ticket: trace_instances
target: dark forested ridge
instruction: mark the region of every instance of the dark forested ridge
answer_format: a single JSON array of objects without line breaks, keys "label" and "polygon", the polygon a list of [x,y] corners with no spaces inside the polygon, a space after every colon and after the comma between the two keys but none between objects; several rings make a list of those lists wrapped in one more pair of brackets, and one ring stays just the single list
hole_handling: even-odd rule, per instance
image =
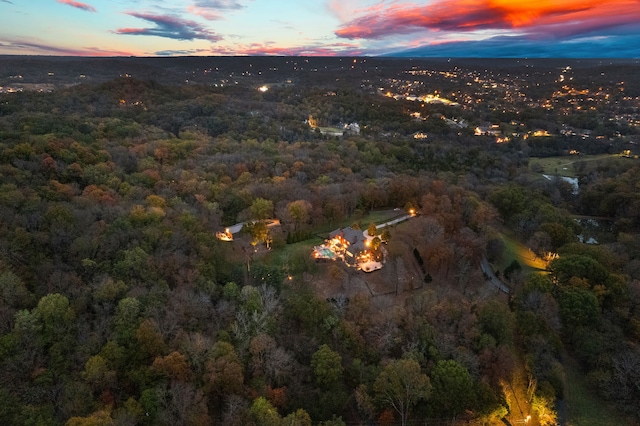
[{"label": "dark forested ridge", "polygon": [[[381,424],[637,424],[640,420],[640,133],[640,74],[634,61],[502,60],[410,60],[359,58],[95,58],[0,57],[0,423],[37,425],[154,424],[308,425]],[[381,270],[368,274],[337,262],[316,262],[310,253],[332,230],[348,226],[376,234],[373,258],[385,261]],[[215,234],[236,223],[246,224],[230,241],[221,241]],[[407,221],[377,230],[375,225],[415,212]]]}]

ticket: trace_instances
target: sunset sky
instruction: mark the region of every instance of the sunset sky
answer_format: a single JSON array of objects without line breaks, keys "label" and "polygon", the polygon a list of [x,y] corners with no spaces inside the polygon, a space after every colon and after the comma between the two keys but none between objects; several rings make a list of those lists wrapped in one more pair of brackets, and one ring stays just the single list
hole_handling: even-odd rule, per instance
[{"label": "sunset sky", "polygon": [[72,55],[85,56],[246,55],[364,55],[530,57],[640,57],[640,0],[442,0],[420,1],[365,0],[21,0],[0,0],[0,54]]}]

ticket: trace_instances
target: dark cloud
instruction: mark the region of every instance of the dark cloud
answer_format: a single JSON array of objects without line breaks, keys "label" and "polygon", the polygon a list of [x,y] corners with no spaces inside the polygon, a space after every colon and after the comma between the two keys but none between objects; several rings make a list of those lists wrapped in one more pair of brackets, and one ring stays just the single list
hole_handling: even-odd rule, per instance
[{"label": "dark cloud", "polygon": [[58,46],[41,42],[37,40],[32,41],[11,39],[0,40],[0,47],[9,51],[15,51],[20,52],[29,51],[37,54],[63,56],[133,56],[135,53],[121,51],[107,50],[96,47],[70,48]]},{"label": "dark cloud", "polygon": [[208,40],[213,42],[221,40],[222,37],[196,22],[169,15],[157,15],[148,13],[128,12],[129,15],[155,24],[155,27],[149,28],[120,28],[114,32],[118,34],[129,35],[141,35],[162,37],[179,40]]}]

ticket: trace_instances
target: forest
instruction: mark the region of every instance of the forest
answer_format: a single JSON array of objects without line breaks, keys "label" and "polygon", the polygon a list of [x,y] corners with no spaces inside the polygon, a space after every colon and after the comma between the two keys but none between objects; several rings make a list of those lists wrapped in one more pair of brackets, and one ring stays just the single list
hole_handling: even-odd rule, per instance
[{"label": "forest", "polygon": [[[308,71],[261,91],[263,75],[226,85],[203,82],[185,84],[126,76],[59,86],[51,91],[24,90],[0,96],[0,423],[28,425],[349,425],[640,424],[640,163],[638,159],[640,92],[637,70],[629,66],[575,67],[575,85],[596,86],[586,108],[573,108],[583,98],[556,81],[556,63],[534,72],[501,64],[483,72],[445,61],[433,65],[434,75],[411,76],[425,91],[455,94],[456,105],[421,103],[380,95],[378,87],[396,88],[407,64],[381,60],[379,69],[370,62],[349,78],[342,70]],[[417,217],[384,229],[385,269],[368,274],[335,262],[316,263],[310,251],[335,229],[348,226],[365,229],[413,208]],[[334,137],[309,126],[309,116],[331,128],[357,122],[361,130]],[[475,136],[472,128],[492,123],[510,138],[505,144],[488,135]],[[231,242],[218,240],[215,233],[237,223],[250,223]],[[589,139],[559,132],[567,126],[590,134]],[[447,125],[446,117],[469,123],[465,128]],[[530,135],[541,128],[553,135],[542,139]],[[580,190],[575,189],[562,175],[575,177]],[[596,244],[584,243],[588,227]],[[493,269],[490,277],[480,266],[486,262]],[[488,82],[508,80],[506,89]],[[445,71],[457,74],[456,81],[443,77]],[[372,291],[376,285],[393,291]],[[264,223],[277,218],[276,228]],[[494,277],[505,289],[491,285]]]}]

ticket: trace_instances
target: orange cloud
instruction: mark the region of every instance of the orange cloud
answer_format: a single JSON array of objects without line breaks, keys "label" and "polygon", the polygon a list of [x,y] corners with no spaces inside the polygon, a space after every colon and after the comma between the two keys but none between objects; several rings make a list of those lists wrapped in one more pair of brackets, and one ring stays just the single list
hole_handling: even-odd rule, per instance
[{"label": "orange cloud", "polygon": [[489,0],[488,7],[497,11],[514,27],[521,27],[535,24],[538,20],[556,16],[565,18],[562,20],[572,20],[572,16],[577,13],[585,13],[592,14],[594,9],[598,9],[602,3],[609,3],[608,8],[618,4],[627,3],[620,1],[611,1],[607,2],[588,0],[536,0],[538,1],[527,0],[520,2],[516,2],[505,0]]},{"label": "orange cloud", "polygon": [[510,0],[440,0],[428,5],[404,4],[395,4],[388,6],[379,4],[363,11],[361,15],[347,23],[335,32],[336,36],[352,39],[377,39],[398,34],[412,33],[423,30],[465,32],[490,29],[497,30],[505,30],[520,29],[535,32],[538,28],[541,34],[551,29],[561,31],[564,25],[578,33],[608,26],[616,26],[640,21],[640,3],[636,0],[524,0],[517,2]]}]

